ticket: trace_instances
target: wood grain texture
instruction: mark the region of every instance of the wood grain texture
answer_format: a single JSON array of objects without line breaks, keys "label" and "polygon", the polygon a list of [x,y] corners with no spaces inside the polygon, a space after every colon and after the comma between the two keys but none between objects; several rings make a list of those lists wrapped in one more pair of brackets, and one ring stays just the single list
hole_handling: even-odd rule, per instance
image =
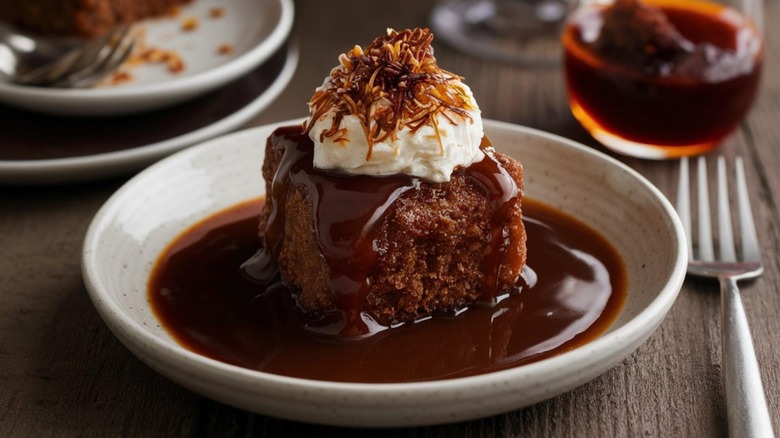
[{"label": "wood grain texture", "polygon": [[[673,309],[658,330],[632,355],[602,376],[564,395],[508,414],[464,423],[412,429],[363,430],[309,425],[255,415],[207,399],[183,389],[152,371],[128,352],[108,331],[89,301],[81,279],[79,262],[82,239],[90,221],[101,204],[125,181],[120,179],[60,188],[0,188],[0,437],[54,436],[355,437],[439,437],[594,436],[644,437],[649,436],[726,436],[725,406],[720,366],[719,299],[715,282],[687,280]],[[760,95],[746,122],[714,154],[745,156],[753,205],[766,264],[764,277],[743,286],[743,299],[753,333],[776,431],[780,429],[780,292],[780,171],[780,34],[775,25],[780,19],[780,2],[769,0],[766,5],[767,41],[766,62]],[[405,1],[403,8],[384,5],[381,10],[359,0],[309,1],[297,1],[295,34],[301,48],[301,63],[289,87],[270,108],[253,120],[250,126],[304,116],[310,94],[337,61],[337,56],[357,43],[365,44],[388,27],[426,26],[432,0]],[[579,126],[569,112],[560,69],[530,69],[473,59],[438,43],[435,51],[441,65],[466,77],[486,117],[521,124],[557,133],[605,151]],[[619,157],[673,198],[676,188],[677,164]]]}]

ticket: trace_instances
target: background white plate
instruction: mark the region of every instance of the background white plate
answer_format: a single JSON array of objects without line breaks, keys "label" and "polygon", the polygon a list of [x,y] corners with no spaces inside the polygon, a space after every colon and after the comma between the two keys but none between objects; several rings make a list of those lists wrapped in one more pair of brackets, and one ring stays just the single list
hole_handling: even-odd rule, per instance
[{"label": "background white plate", "polygon": [[[0,160],[0,184],[15,185],[37,185],[82,182],[126,173],[137,170],[163,157],[188,146],[195,144],[238,128],[267,107],[277,98],[289,83],[296,69],[298,61],[298,48],[294,44],[282,49],[278,56],[282,57],[283,64],[277,73],[276,66],[268,66],[268,71],[276,76],[269,78],[265,78],[266,65],[261,66],[249,75],[259,74],[257,80],[268,81],[260,93],[243,106],[239,106],[227,116],[209,123],[194,130],[170,137],[160,136],[154,142],[125,148],[109,152],[62,158],[15,160]],[[7,131],[5,137],[0,137],[0,149],[10,139]],[[224,87],[238,86],[243,92],[246,88],[232,83]],[[48,143],[55,144],[61,139],[53,139]],[[185,102],[184,106],[194,104]],[[93,123],[102,123],[98,119]],[[203,99],[211,99],[208,95]],[[170,110],[177,111],[178,107]]]},{"label": "background white plate", "polygon": [[[147,45],[176,51],[185,62],[185,70],[178,74],[169,73],[164,65],[148,64],[131,69],[133,80],[122,85],[82,89],[62,89],[20,86],[0,81],[0,102],[21,108],[51,114],[70,116],[107,116],[133,113],[172,105],[208,92],[247,73],[270,57],[286,40],[292,27],[294,13],[292,0],[197,0],[183,8],[177,17],[164,17],[147,20],[135,25],[145,29]],[[180,28],[187,17],[195,17],[199,23],[197,29],[186,33]],[[224,43],[230,44],[236,50],[230,55],[218,55],[217,48]],[[219,18],[210,18],[210,10],[215,7],[223,8],[225,14]]]},{"label": "background white plate", "polygon": [[539,131],[486,120],[484,128],[498,150],[520,159],[525,166],[526,194],[575,216],[604,235],[623,256],[628,272],[628,298],[619,318],[602,337],[572,351],[524,366],[479,376],[430,382],[395,384],[366,384],[325,382],[279,376],[232,366],[195,354],[178,345],[159,325],[147,303],[147,282],[150,269],[167,244],[191,224],[237,203],[264,194],[260,171],[264,142],[275,126],[266,126],[226,136],[169,157],[138,175],[111,197],[96,216],[87,233],[83,255],[83,275],[89,294],[107,325],[130,350],[158,372],[203,395],[251,411],[301,421],[350,426],[409,426],[461,421],[513,410],[563,393],[599,375],[627,356],[654,331],[673,304],[684,278],[687,257],[685,240],[680,222],[666,198],[645,179],[618,161],[568,140]]}]

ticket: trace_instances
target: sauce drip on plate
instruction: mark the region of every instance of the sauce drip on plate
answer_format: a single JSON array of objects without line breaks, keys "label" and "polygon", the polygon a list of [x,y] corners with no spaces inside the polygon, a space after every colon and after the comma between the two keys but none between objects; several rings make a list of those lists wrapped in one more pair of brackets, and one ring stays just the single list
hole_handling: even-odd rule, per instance
[{"label": "sauce drip on plate", "polygon": [[389,329],[363,339],[343,339],[318,335],[304,328],[304,321],[288,289],[279,282],[263,290],[241,274],[241,263],[258,251],[257,220],[263,201],[253,200],[217,214],[195,225],[176,240],[160,258],[150,278],[149,297],[153,309],[162,325],[180,344],[197,353],[241,367],[282,375],[329,381],[387,383],[434,380],[482,374],[529,363],[571,350],[596,338],[617,318],[626,296],[626,275],[623,263],[613,247],[599,235],[577,220],[533,200],[524,199],[524,219],[528,237],[528,262],[516,291],[494,304],[472,306],[457,316],[435,317]]}]

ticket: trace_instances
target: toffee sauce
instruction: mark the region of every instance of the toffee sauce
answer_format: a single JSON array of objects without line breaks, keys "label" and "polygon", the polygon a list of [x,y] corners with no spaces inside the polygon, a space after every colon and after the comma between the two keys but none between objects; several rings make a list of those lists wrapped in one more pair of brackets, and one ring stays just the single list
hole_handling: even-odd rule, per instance
[{"label": "toffee sauce", "polygon": [[586,42],[584,35],[600,30],[601,14],[599,5],[586,6],[594,10],[575,15],[565,29],[562,39],[564,49],[565,71],[570,104],[574,114],[589,131],[604,131],[628,140],[663,147],[698,145],[702,154],[716,146],[719,141],[735,129],[750,109],[759,85],[763,60],[763,48],[754,55],[742,46],[751,47],[744,42],[761,39],[745,18],[736,20],[739,15],[705,2],[674,4],[655,0],[647,3],[657,4],[682,35],[694,44],[708,44],[723,52],[703,65],[694,76],[674,74],[647,76],[641,71],[629,70],[613,59],[603,57]]},{"label": "toffee sauce", "polygon": [[435,317],[395,327],[361,339],[320,336],[304,328],[304,320],[287,288],[280,281],[263,290],[243,275],[239,266],[256,252],[261,242],[257,234],[257,219],[262,207],[261,199],[244,203],[208,218],[183,233],[160,257],[150,277],[148,296],[153,310],[162,326],[183,346],[199,354],[242,367],[281,375],[328,381],[387,383],[446,379],[487,373],[537,361],[578,347],[602,334],[617,317],[625,301],[627,284],[625,268],[615,249],[601,236],[577,220],[538,202],[524,199],[524,220],[527,232],[528,261],[517,291],[490,305],[474,305],[455,317]]},{"label": "toffee sauce", "polygon": [[[419,187],[421,181],[417,178],[402,174],[384,176],[339,174],[314,167],[314,144],[300,126],[289,126],[276,129],[268,139],[267,149],[279,146],[283,149],[283,157],[273,179],[269,201],[270,213],[265,232],[265,247],[243,265],[247,274],[265,286],[277,273],[276,261],[284,239],[284,211],[291,186],[304,187],[313,207],[314,232],[330,274],[330,289],[333,293],[336,309],[325,313],[320,319],[305,323],[310,330],[341,336],[355,336],[372,335],[384,329],[363,312],[363,305],[369,289],[371,269],[375,264],[377,254],[374,243],[378,229],[376,225],[396,200],[407,191]],[[504,263],[517,266],[523,263],[505,250],[507,242],[503,234],[507,219],[520,199],[520,191],[515,181],[494,157],[489,141],[485,139],[482,146],[486,158],[458,171],[464,173],[487,197],[491,211],[491,239],[481,269],[485,276],[481,293],[481,301],[492,302],[504,290],[499,280]]]}]

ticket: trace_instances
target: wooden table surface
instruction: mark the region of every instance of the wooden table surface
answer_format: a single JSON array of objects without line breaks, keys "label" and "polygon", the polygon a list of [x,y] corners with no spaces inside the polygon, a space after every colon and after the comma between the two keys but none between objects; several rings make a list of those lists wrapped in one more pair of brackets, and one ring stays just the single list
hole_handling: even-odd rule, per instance
[{"label": "wooden table surface", "polygon": [[[0,436],[277,436],[382,437],[601,436],[725,436],[725,406],[721,369],[718,289],[715,282],[687,280],[672,310],[655,333],[628,358],[598,378],[570,392],[541,403],[503,415],[463,423],[415,429],[362,430],[302,424],[249,413],[199,396],[157,374],[136,358],[109,332],[88,298],[80,273],[81,245],[90,220],[105,200],[127,180],[127,176],[89,183],[56,187],[0,187]],[[780,430],[780,297],[776,285],[780,283],[780,149],[780,30],[780,1],[769,0],[766,5],[767,41],[766,62],[760,94],[747,120],[713,154],[745,157],[754,212],[766,265],[763,277],[742,287],[745,308],[750,322],[775,429]],[[301,48],[301,62],[289,87],[273,105],[247,125],[252,126],[304,116],[309,95],[337,61],[337,56],[357,43],[364,45],[387,28],[427,26],[431,0],[404,2],[403,7],[385,2],[373,13],[368,1],[297,1],[294,35]],[[466,77],[486,117],[524,125],[563,135],[603,151],[574,120],[567,107],[561,68],[531,69],[479,60],[461,54],[438,42],[435,53],[442,67]],[[649,161],[618,157],[644,175],[673,199],[678,165],[672,161]]]}]

